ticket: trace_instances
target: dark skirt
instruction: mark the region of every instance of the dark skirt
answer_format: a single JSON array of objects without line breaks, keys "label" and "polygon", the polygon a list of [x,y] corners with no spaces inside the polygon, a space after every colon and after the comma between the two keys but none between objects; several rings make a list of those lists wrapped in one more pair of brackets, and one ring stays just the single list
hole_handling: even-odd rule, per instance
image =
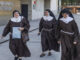
[{"label": "dark skirt", "polygon": [[74,59],[72,60],[80,60],[80,42],[78,42],[78,44],[74,46]]},{"label": "dark skirt", "polygon": [[61,60],[73,60],[74,54],[74,49],[73,40],[73,36],[68,35],[66,34],[62,34],[60,39],[61,41],[61,50],[62,48],[61,56]]},{"label": "dark skirt", "polygon": [[54,32],[50,31],[52,32],[45,31],[42,31],[41,34],[41,39],[42,51],[52,50],[59,51],[59,44],[57,42],[57,38],[56,40]]},{"label": "dark skirt", "polygon": [[14,55],[18,55],[20,57],[30,57],[31,55],[31,54],[27,46],[26,47],[26,43],[25,45],[21,39],[12,39],[11,41],[10,39],[9,47],[11,51],[13,54]]}]

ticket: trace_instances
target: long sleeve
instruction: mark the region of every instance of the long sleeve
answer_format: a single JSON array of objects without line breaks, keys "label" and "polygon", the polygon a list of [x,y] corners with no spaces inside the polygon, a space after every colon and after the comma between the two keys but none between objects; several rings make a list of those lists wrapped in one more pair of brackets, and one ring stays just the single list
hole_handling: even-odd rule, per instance
[{"label": "long sleeve", "polygon": [[39,31],[40,33],[43,27],[43,17],[40,21],[39,26]]},{"label": "long sleeve", "polygon": [[53,19],[53,29],[55,29],[56,31],[57,27],[57,23],[56,19]]},{"label": "long sleeve", "polygon": [[23,17],[22,24],[22,28],[23,26],[25,31],[26,30],[28,32],[30,28],[30,26],[29,21],[24,18]]},{"label": "long sleeve", "polygon": [[79,33],[78,27],[75,21],[73,21],[72,24],[72,28],[74,32],[74,41],[77,41],[78,39],[77,40]]},{"label": "long sleeve", "polygon": [[57,39],[57,23],[56,19],[53,19],[53,29],[55,32],[55,36]]},{"label": "long sleeve", "polygon": [[4,29],[2,35],[3,36],[5,37],[10,31],[10,20]]},{"label": "long sleeve", "polygon": [[58,40],[61,40],[61,36],[60,32],[61,28],[60,24],[60,20],[58,20],[57,27],[57,28]]},{"label": "long sleeve", "polygon": [[75,21],[73,21],[72,26],[73,32],[74,30],[74,35],[75,37],[79,35],[79,32],[78,27]]},{"label": "long sleeve", "polygon": [[61,28],[60,24],[60,20],[58,20],[58,25],[57,23],[58,27],[57,28],[60,33]]}]

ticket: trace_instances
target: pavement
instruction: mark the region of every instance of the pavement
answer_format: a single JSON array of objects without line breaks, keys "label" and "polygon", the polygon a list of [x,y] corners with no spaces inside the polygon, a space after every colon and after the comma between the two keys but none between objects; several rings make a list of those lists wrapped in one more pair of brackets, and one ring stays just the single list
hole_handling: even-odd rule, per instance
[{"label": "pavement", "polygon": [[[40,58],[40,55],[42,51],[40,50],[42,50],[41,47],[41,40],[40,36],[37,35],[38,31],[38,29],[34,31],[29,33],[30,40],[27,44],[31,52],[31,57],[25,58],[22,59],[25,60],[61,60],[61,51],[59,52],[52,51],[53,56],[52,54],[52,56],[47,56],[48,51],[47,53],[46,51],[46,56],[42,58]],[[9,49],[9,40],[8,42],[1,44],[0,45],[0,60],[14,60],[14,56],[12,54]],[[39,24],[39,21],[31,21],[30,23],[31,27],[30,30],[37,28],[38,28]],[[74,15],[76,23],[77,23],[79,30],[80,32],[80,15]],[[4,26],[1,26],[0,29],[0,35],[2,33]],[[9,37],[4,38],[6,39]],[[2,40],[0,40],[0,41],[4,41]],[[57,15],[57,17],[58,17],[58,16]]]}]

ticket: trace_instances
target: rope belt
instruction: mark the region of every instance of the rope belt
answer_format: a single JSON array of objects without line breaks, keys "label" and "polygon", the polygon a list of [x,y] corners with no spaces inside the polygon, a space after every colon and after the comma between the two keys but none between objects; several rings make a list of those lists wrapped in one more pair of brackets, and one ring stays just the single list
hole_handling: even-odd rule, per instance
[{"label": "rope belt", "polygon": [[67,32],[62,30],[60,31],[66,34],[73,35],[75,33],[73,32]]},{"label": "rope belt", "polygon": [[47,31],[52,31],[54,29],[47,29],[43,28],[42,30]]}]

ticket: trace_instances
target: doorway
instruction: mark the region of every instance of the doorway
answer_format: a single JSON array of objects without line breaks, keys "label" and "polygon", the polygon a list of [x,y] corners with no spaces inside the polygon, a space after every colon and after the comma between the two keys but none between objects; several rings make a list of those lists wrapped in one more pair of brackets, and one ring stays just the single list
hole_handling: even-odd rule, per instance
[{"label": "doorway", "polygon": [[28,5],[26,4],[22,4],[21,7],[21,15],[25,17],[27,20],[28,18]]}]

